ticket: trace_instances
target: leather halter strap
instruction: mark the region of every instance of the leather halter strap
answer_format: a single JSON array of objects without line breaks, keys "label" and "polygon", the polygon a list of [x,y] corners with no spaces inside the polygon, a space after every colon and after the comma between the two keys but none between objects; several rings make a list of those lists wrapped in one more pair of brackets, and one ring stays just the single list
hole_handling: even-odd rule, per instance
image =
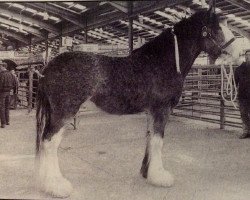
[{"label": "leather halter strap", "polygon": [[234,42],[235,41],[235,37],[232,38],[227,42],[223,45],[222,44],[221,48],[224,49]]},{"label": "leather halter strap", "polygon": [[206,26],[205,25],[202,29],[202,35],[204,38],[208,38],[209,39],[220,49],[221,49],[221,51],[226,48],[235,41],[235,37],[233,37],[228,41],[224,44],[222,45],[218,44],[212,37],[211,33],[209,32],[208,31]]}]

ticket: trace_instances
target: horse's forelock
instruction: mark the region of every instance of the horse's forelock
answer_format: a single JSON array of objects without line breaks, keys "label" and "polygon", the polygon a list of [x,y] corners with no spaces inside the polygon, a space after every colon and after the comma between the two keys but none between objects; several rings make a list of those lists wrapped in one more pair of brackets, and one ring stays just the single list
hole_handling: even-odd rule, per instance
[{"label": "horse's forelock", "polygon": [[[190,17],[189,18],[185,18],[183,19],[174,26],[175,31],[178,35],[180,37],[188,37],[188,35],[192,36],[197,35],[197,37],[200,33],[200,29],[201,30],[203,26],[208,25],[209,21],[208,20],[208,15],[207,11],[199,11],[201,12],[197,12]],[[196,34],[194,33],[197,32]]]}]

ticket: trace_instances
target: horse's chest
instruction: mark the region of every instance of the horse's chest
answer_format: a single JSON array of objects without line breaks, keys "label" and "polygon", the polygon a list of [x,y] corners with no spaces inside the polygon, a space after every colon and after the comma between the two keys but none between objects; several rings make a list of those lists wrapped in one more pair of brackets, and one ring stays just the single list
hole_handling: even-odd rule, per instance
[{"label": "horse's chest", "polygon": [[168,98],[180,95],[182,91],[183,85],[183,81],[182,77],[167,77],[163,79],[157,79],[153,81],[152,94],[153,95],[156,97],[158,96],[160,98]]}]

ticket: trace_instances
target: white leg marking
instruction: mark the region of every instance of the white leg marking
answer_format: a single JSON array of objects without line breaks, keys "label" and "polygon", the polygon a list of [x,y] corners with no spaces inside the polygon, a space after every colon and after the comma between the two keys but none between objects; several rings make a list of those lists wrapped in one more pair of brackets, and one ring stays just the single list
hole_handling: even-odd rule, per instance
[{"label": "white leg marking", "polygon": [[156,135],[151,135],[149,139],[149,144],[148,142],[149,148],[149,166],[148,170],[147,181],[152,184],[158,186],[169,187],[173,185],[174,181],[174,179],[170,173],[164,169],[162,161],[162,154],[163,140],[160,136]]},{"label": "white leg marking", "polygon": [[64,130],[62,129],[52,137],[50,141],[46,140],[42,143],[40,154],[37,159],[38,173],[38,183],[40,188],[45,192],[55,197],[68,197],[72,191],[72,186],[70,182],[62,176],[59,165],[58,160],[57,151],[61,141],[63,132]]}]

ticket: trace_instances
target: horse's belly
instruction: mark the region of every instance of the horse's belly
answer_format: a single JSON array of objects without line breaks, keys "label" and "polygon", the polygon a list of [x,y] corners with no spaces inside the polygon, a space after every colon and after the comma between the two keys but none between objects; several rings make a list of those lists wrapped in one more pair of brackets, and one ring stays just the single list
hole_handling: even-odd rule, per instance
[{"label": "horse's belly", "polygon": [[97,94],[90,99],[96,106],[109,113],[114,114],[131,114],[141,112],[143,111],[145,105],[142,100],[134,99],[130,99],[130,100],[122,96],[114,95],[109,95]]}]

